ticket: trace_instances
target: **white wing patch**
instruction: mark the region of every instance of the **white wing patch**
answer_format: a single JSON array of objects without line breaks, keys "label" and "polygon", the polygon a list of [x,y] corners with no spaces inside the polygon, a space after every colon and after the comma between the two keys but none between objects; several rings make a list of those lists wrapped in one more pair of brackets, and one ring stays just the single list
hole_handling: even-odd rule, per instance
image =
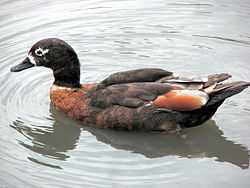
[{"label": "white wing patch", "polygon": [[198,90],[175,90],[177,91],[177,95],[188,96],[195,96],[200,97],[200,99],[202,103],[202,105],[205,105],[209,99],[209,97],[205,92]]}]

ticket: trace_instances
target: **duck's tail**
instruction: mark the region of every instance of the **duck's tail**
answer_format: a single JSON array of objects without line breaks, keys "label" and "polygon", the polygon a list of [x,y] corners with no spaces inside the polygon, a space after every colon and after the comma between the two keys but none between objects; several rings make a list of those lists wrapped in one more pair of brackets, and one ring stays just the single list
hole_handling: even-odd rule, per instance
[{"label": "duck's tail", "polygon": [[227,98],[237,94],[241,92],[249,86],[250,86],[250,82],[241,81],[237,81],[237,82],[226,83],[218,84],[209,94],[210,99],[207,104],[206,106],[211,106],[224,101]]},{"label": "duck's tail", "polygon": [[250,86],[250,82],[238,81],[239,82],[225,83],[221,83],[216,85],[209,93],[209,100],[206,105],[199,109],[189,112],[181,112],[178,117],[179,123],[182,127],[191,127],[199,125],[203,123],[212,117],[219,107],[225,100],[225,99],[237,94],[241,92],[249,86]]}]

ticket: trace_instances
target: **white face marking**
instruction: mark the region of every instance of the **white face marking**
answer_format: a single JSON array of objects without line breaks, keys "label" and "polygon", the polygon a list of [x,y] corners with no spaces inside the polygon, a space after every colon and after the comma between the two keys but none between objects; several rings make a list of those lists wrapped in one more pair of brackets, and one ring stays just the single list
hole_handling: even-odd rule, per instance
[{"label": "white face marking", "polygon": [[[43,56],[50,51],[48,50],[50,49],[43,49],[39,47],[39,49],[38,47],[35,51],[36,56],[42,57]],[[35,65],[36,65],[35,57],[31,55],[33,54],[29,53],[28,56],[27,56],[30,62],[31,63]]]},{"label": "white face marking", "polygon": [[35,59],[31,54],[30,52],[28,55],[29,56],[27,56],[30,62],[31,63],[35,65],[36,65],[36,63]]},{"label": "white face marking", "polygon": [[35,54],[40,57],[44,55],[49,52],[49,49],[43,49],[39,47],[39,49],[38,47],[35,51]]}]

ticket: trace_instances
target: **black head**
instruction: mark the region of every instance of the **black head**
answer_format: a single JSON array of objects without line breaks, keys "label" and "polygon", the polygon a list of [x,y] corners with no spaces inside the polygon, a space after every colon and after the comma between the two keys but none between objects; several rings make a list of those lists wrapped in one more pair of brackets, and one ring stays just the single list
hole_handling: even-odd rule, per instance
[{"label": "black head", "polygon": [[33,45],[29,52],[27,57],[23,61],[23,62],[11,68],[11,72],[17,72],[33,67],[37,66],[41,66],[46,67],[52,69],[54,74],[55,80],[54,84],[61,86],[72,87],[80,87],[80,64],[77,55],[72,47],[64,41],[56,38],[50,38],[44,39],[39,41]]}]

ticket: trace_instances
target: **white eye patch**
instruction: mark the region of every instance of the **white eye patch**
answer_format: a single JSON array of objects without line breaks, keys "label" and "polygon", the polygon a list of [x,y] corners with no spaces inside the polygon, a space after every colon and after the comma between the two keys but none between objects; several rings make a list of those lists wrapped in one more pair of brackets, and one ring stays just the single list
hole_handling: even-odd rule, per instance
[{"label": "white eye patch", "polygon": [[[35,51],[35,55],[39,57],[41,57],[45,55],[45,54],[49,52],[49,49],[43,49],[39,47],[39,49],[38,47]],[[35,57],[31,55],[33,54],[32,53],[29,53],[28,56],[27,56],[30,62],[31,63],[35,65],[36,65]]]},{"label": "white eye patch", "polygon": [[35,54],[40,57],[44,55],[49,52],[49,49],[43,49],[39,47],[39,49],[38,47],[35,51]]}]

